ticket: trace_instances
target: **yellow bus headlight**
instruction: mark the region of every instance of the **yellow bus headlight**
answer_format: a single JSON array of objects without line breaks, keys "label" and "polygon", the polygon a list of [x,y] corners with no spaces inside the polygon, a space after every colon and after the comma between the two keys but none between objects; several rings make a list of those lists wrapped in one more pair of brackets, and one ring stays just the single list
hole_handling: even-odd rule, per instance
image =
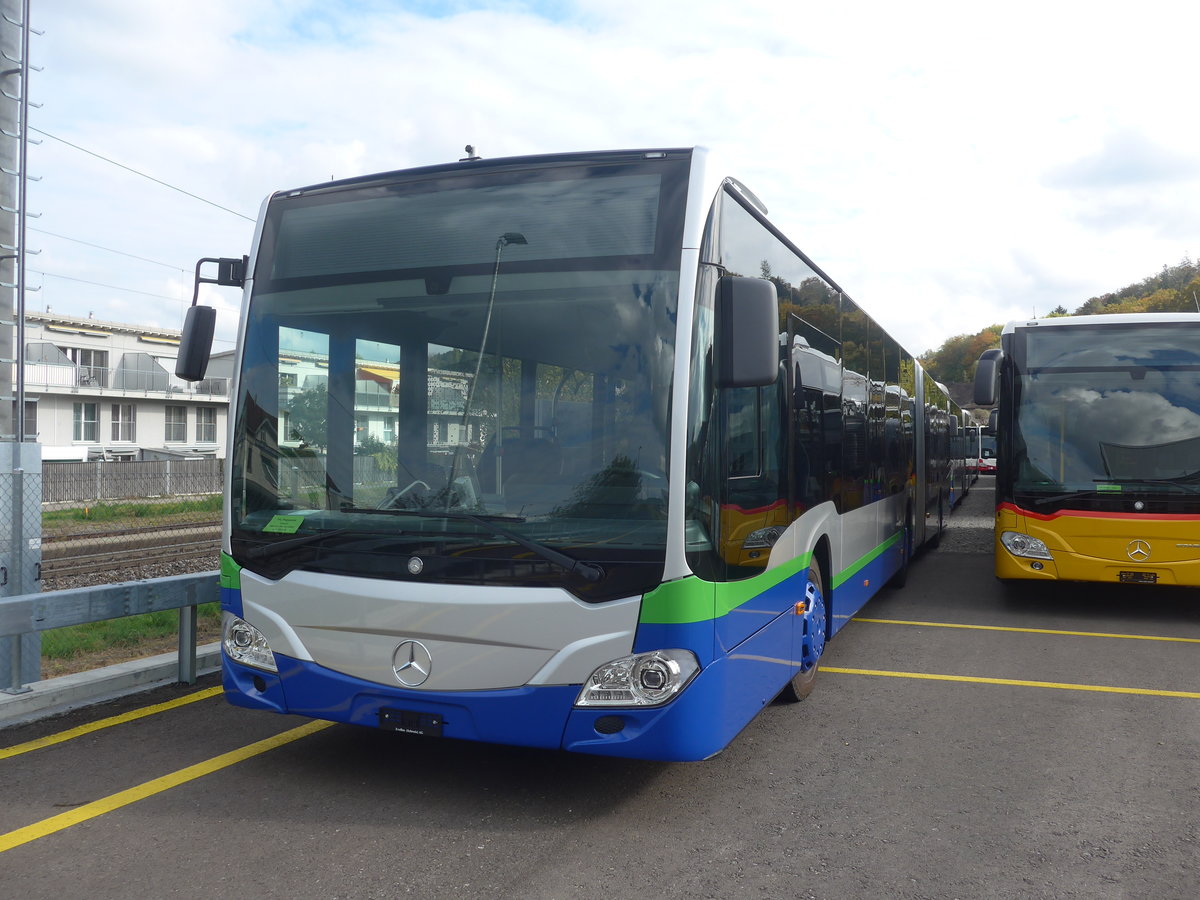
[{"label": "yellow bus headlight", "polygon": [[1001,543],[1011,554],[1018,557],[1042,559],[1053,559],[1044,542],[1037,538],[1018,532],[1004,531],[1000,537]]}]

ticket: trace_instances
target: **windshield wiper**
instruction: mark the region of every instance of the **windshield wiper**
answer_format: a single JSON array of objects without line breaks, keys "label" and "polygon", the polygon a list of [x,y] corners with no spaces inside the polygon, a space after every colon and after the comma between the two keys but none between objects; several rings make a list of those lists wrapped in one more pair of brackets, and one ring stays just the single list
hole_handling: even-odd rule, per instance
[{"label": "windshield wiper", "polygon": [[[478,515],[464,512],[452,512],[424,509],[351,509],[345,511],[357,514],[371,514],[449,519],[469,521],[495,534],[506,538],[568,572],[592,583],[600,581],[606,573],[599,565],[579,560],[543,544],[531,540],[499,524],[496,520],[518,523],[526,521],[520,517]],[[298,548],[323,541],[328,538],[351,532],[351,528],[340,528],[336,530],[317,532],[286,540],[261,545],[248,549],[244,555],[248,560],[262,561]]]},{"label": "windshield wiper", "polygon": [[323,541],[329,538],[350,532],[350,528],[340,528],[335,530],[315,532],[291,539],[263,544],[247,549],[244,554],[245,558],[255,561],[262,561],[298,548]]},{"label": "windshield wiper", "polygon": [[381,513],[469,521],[495,534],[506,538],[538,555],[547,561],[591,583],[599,582],[606,574],[599,565],[579,560],[559,551],[525,537],[501,525],[499,521],[520,523],[526,521],[520,517],[478,515],[473,513],[427,509],[414,509],[376,510]]},{"label": "windshield wiper", "polygon": [[457,518],[469,516],[473,520],[482,520],[488,522],[497,521],[510,522],[520,524],[527,520],[523,517],[517,516],[461,513],[453,511],[446,511],[422,507],[418,508],[363,508],[346,506],[342,508],[342,512],[346,513],[374,515],[412,516],[439,518]]},{"label": "windshield wiper", "polygon": [[1095,479],[1099,484],[1107,483],[1123,485],[1149,485],[1169,487],[1177,487],[1190,492],[1200,492],[1200,488],[1194,484],[1180,480],[1131,478],[1112,478],[1108,479]]},{"label": "windshield wiper", "polygon": [[[1100,487],[1091,489],[1084,489],[1031,498],[1032,505],[1037,506],[1086,497],[1098,497],[1119,499],[1123,496],[1122,492],[1104,490]],[[1194,493],[1200,492],[1200,488],[1193,485],[1167,480],[1143,479],[1096,479],[1097,484],[1130,485],[1152,485],[1170,487],[1178,487],[1184,490]]]},{"label": "windshield wiper", "polygon": [[1033,505],[1039,506],[1061,501],[1093,496],[1106,493],[1095,489],[1086,489],[1055,494],[1033,498],[1031,501]]}]

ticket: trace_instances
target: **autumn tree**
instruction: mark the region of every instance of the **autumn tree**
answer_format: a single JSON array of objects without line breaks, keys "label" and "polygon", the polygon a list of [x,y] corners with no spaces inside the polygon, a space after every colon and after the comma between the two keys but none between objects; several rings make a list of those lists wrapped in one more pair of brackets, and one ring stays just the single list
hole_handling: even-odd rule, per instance
[{"label": "autumn tree", "polygon": [[936,380],[947,384],[973,381],[976,363],[983,352],[988,349],[999,347],[1002,325],[997,324],[988,327],[975,334],[957,335],[946,340],[939,349],[927,352],[920,359],[922,366],[932,373]]}]

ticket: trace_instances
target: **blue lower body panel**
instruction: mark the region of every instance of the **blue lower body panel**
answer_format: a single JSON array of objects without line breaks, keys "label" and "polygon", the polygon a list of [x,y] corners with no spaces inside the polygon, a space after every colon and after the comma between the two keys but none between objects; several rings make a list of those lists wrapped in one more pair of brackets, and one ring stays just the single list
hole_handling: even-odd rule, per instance
[{"label": "blue lower body panel", "polygon": [[897,535],[890,541],[886,550],[834,588],[832,604],[833,614],[830,618],[830,634],[835,634],[879,592],[892,576],[900,570],[910,552],[904,535]]},{"label": "blue lower body panel", "polygon": [[379,727],[379,711],[386,708],[438,715],[442,719],[444,737],[556,749],[560,748],[566,715],[578,693],[578,688],[569,686],[527,687],[503,690],[436,694],[402,690],[350,677],[312,663],[276,654],[277,675],[233,663],[223,653],[222,666],[226,699],[235,705],[370,727]]},{"label": "blue lower body panel", "polygon": [[223,657],[223,679],[227,700],[234,705],[370,727],[380,727],[380,712],[384,708],[434,716],[441,720],[443,737],[625,757],[675,761],[699,760],[712,756],[724,748],[775,695],[797,669],[792,653],[794,615],[782,615],[725,657],[709,661],[675,700],[659,708],[574,708],[579,685],[528,686],[502,690],[434,693],[397,689],[340,674],[313,663],[276,654],[277,674],[249,668]]}]

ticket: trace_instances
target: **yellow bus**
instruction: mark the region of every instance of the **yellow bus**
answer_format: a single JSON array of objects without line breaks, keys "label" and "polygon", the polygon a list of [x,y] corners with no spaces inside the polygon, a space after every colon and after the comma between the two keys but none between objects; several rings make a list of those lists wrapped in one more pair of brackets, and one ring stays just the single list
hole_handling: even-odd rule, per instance
[{"label": "yellow bus", "polygon": [[995,571],[998,578],[1200,586],[1200,313],[1166,313],[1052,318],[1009,323],[1003,330],[1001,348],[984,351],[976,371],[975,400],[980,405],[997,405]]}]

